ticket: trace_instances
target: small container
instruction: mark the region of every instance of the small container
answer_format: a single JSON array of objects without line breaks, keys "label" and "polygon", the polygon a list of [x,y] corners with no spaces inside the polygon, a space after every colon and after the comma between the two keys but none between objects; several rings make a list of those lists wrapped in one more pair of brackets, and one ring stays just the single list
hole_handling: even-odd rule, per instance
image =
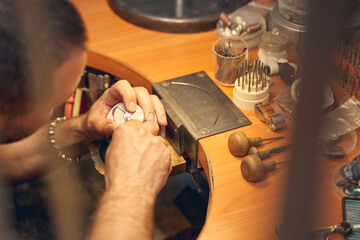
[{"label": "small container", "polygon": [[229,37],[221,39],[214,42],[212,49],[215,57],[214,66],[214,72],[215,80],[219,83],[226,86],[234,86],[234,83],[238,77],[241,64],[248,59],[248,46],[246,42],[239,37]]},{"label": "small container", "polygon": [[235,31],[228,27],[226,25],[223,21],[219,20],[216,26],[217,35],[217,39],[221,39],[221,38],[233,36],[240,37],[247,42],[249,50],[257,48],[259,44],[260,37],[266,30],[266,22],[263,16],[255,12],[251,11],[245,11],[241,8],[228,15],[229,20],[236,26]]},{"label": "small container", "polygon": [[289,40],[288,36],[284,33],[280,32],[278,28],[273,28],[272,31],[269,31],[265,33],[260,37],[259,50],[258,54],[260,59],[265,64],[269,61],[276,59],[276,63],[279,59],[286,59],[287,61],[288,55],[288,46]]}]

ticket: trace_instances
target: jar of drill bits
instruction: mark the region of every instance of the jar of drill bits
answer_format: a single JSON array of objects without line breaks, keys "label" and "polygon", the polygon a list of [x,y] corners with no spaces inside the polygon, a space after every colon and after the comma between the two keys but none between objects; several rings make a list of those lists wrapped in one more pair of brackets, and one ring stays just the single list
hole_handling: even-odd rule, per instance
[{"label": "jar of drill bits", "polygon": [[214,71],[215,80],[219,83],[226,86],[234,86],[234,82],[239,76],[239,70],[242,64],[248,57],[248,46],[246,42],[238,37],[229,37],[217,40],[213,45],[213,50],[215,58]]}]

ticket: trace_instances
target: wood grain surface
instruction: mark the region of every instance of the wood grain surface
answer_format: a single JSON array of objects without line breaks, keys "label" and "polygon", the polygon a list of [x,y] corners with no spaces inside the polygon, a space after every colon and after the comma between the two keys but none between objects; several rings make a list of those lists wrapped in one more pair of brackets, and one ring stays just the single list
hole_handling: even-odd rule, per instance
[{"label": "wood grain surface", "polygon": [[[210,189],[210,196],[206,222],[198,239],[277,239],[275,232],[275,227],[281,224],[285,190],[287,185],[287,169],[285,165],[267,174],[265,180],[255,183],[251,183],[244,180],[240,171],[241,158],[232,156],[227,148],[227,138],[237,129],[200,140],[199,145],[199,158],[208,177]],[[84,19],[88,34],[88,48],[95,51],[123,61],[140,70],[154,82],[165,80],[204,70],[214,80],[212,45],[216,38],[216,31],[188,34],[174,34],[158,32],[144,29],[129,23],[117,16],[110,8],[105,0],[71,0],[78,9]],[[342,159],[332,159],[324,158],[320,160],[321,168],[318,174],[318,179],[316,195],[316,206],[314,220],[317,226],[324,226],[337,224],[342,220],[341,203],[341,198],[334,189],[332,183],[334,171],[345,162],[353,159],[360,151],[359,145],[355,150]],[[249,137],[263,137],[286,136],[283,140],[265,143],[258,149],[263,150],[291,142],[291,122],[287,121],[287,128],[274,133],[263,123],[257,120],[252,111],[242,111],[254,124],[241,128]],[[274,98],[278,92],[286,86],[278,77],[273,77],[270,98]],[[285,160],[289,153],[285,152],[271,157],[271,160]],[[231,99],[232,87],[219,86]],[[251,52],[255,56],[257,52]]]}]

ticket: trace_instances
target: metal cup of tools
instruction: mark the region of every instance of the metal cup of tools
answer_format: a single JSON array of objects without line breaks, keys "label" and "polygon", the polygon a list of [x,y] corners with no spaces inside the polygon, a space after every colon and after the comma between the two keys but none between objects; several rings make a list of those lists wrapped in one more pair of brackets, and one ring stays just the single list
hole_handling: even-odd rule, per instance
[{"label": "metal cup of tools", "polygon": [[235,81],[239,78],[241,64],[248,59],[248,46],[245,41],[238,37],[227,37],[218,40],[214,42],[213,47],[213,52],[215,57],[214,72],[215,80],[219,83],[226,86],[234,86]]}]

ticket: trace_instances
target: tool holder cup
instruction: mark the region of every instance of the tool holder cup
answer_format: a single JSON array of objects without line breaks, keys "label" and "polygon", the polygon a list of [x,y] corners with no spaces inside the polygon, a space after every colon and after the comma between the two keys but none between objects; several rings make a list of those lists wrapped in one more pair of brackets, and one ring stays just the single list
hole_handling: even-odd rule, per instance
[{"label": "tool holder cup", "polygon": [[219,83],[226,86],[234,86],[235,81],[238,77],[240,67],[243,62],[248,59],[248,44],[243,40],[238,37],[227,37],[218,40],[214,42],[213,46],[214,60],[214,72],[215,80]]}]

